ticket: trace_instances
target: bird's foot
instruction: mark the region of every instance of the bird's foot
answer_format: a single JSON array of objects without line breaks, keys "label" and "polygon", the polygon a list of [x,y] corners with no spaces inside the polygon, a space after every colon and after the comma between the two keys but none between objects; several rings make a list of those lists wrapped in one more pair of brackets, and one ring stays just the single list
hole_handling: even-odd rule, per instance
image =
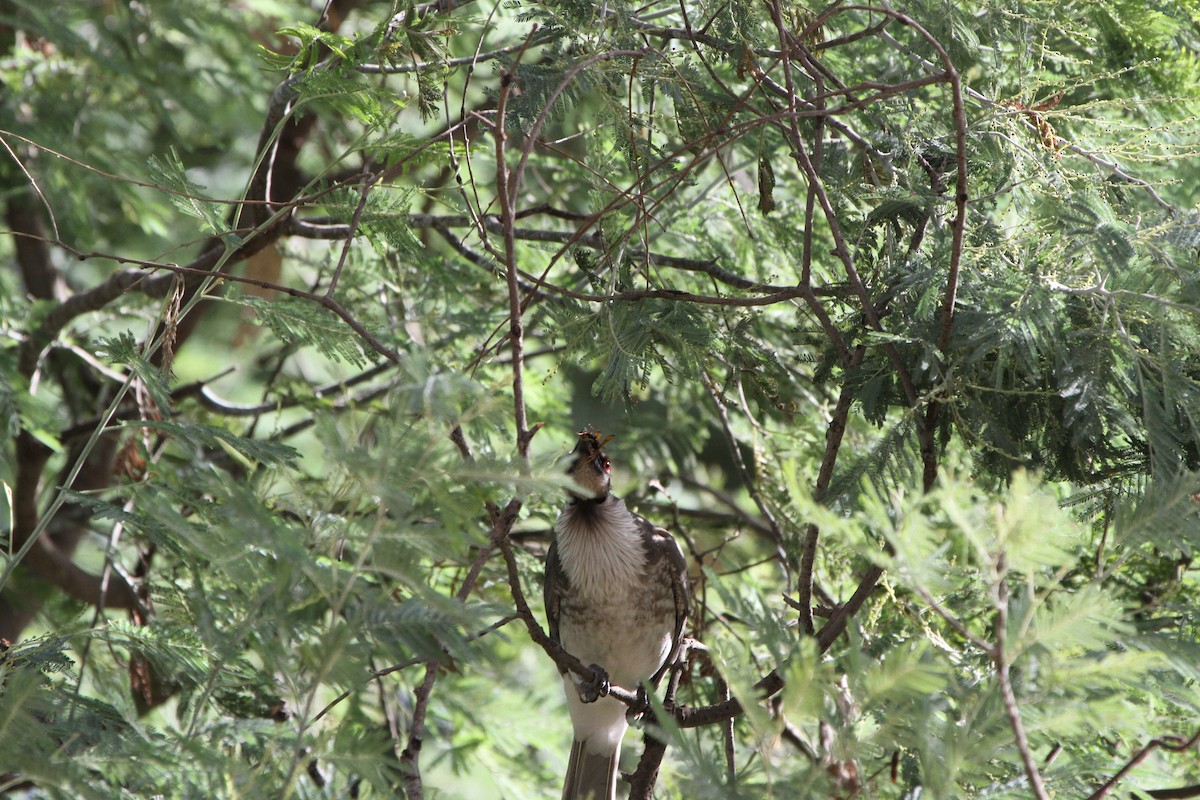
[{"label": "bird's foot", "polygon": [[610,691],[610,682],[607,672],[597,664],[591,664],[588,668],[591,673],[589,678],[580,678],[577,684],[577,689],[581,700],[585,703],[591,703],[608,695]]},{"label": "bird's foot", "polygon": [[626,711],[626,719],[631,724],[635,724],[651,708],[648,695],[644,687],[639,685],[636,691],[636,698],[634,703],[630,705]]}]

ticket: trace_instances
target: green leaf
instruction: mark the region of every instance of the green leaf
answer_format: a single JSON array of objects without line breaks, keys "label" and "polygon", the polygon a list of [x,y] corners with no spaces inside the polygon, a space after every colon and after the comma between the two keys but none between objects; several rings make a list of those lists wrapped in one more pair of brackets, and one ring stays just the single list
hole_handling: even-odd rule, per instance
[{"label": "green leaf", "polygon": [[163,157],[151,155],[148,159],[152,179],[163,188],[173,205],[187,215],[202,222],[204,230],[222,238],[230,247],[239,243],[239,237],[229,230],[229,208],[209,198],[205,193],[205,187],[193,183],[187,176],[185,166],[175,149],[171,147]]},{"label": "green leaf", "polygon": [[1067,656],[1093,651],[1101,651],[1131,632],[1130,627],[1125,623],[1123,610],[1115,598],[1100,585],[1092,583],[1068,592],[1057,593],[1037,609],[1027,636],[1015,643],[1021,651],[1037,645]]},{"label": "green leaf", "polygon": [[125,423],[123,427],[157,430],[200,448],[211,450],[229,450],[248,460],[270,465],[291,463],[300,456],[299,452],[288,445],[238,436],[223,428],[195,423],[187,423],[164,420],[139,420]]},{"label": "green leaf", "polygon": [[142,356],[140,347],[131,332],[125,331],[114,337],[96,339],[96,354],[114,364],[121,364],[129,366],[134,374],[151,397],[160,413],[169,414],[172,407],[171,394],[166,381],[161,371]]},{"label": "green leaf", "polygon": [[321,354],[333,360],[346,362],[356,366],[362,366],[368,363],[365,349],[355,332],[331,312],[309,301],[297,298],[281,297],[272,300],[231,294],[227,299],[231,302],[253,309],[261,321],[284,342],[314,346]]}]

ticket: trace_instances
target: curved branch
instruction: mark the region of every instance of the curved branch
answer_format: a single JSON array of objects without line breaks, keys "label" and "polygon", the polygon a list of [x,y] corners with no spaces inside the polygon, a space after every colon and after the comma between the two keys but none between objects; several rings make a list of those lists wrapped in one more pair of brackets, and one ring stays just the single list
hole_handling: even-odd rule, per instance
[{"label": "curved branch", "polygon": [[[885,570],[879,567],[872,567],[864,573],[855,592],[849,601],[837,607],[826,624],[816,635],[818,653],[825,653],[844,631],[850,619],[854,617],[874,592]],[[740,715],[745,709],[736,697],[724,702],[704,707],[682,707],[674,710],[674,717],[681,728],[698,727],[715,723]],[[764,700],[782,690],[784,683],[777,670],[773,670],[753,686]]]},{"label": "curved branch", "polygon": [[[104,577],[87,572],[72,561],[69,554],[59,549],[43,523],[39,532],[40,515],[38,507],[38,488],[51,451],[25,431],[21,431],[16,438],[16,477],[13,495],[12,559],[19,559],[38,576],[60,589],[69,596],[91,605],[128,610],[140,608],[140,601],[135,590],[120,573],[114,573],[105,585]],[[82,525],[84,520],[71,518],[63,513],[59,519],[66,525]]]},{"label": "curved branch", "polygon": [[[1183,752],[1190,749],[1200,743],[1200,729],[1189,740],[1179,736],[1165,736],[1153,739],[1144,746],[1112,777],[1087,798],[1087,800],[1101,800],[1109,795],[1119,782],[1130,772],[1140,764],[1156,749],[1160,748],[1176,752]],[[1160,797],[1187,797],[1200,795],[1192,795],[1164,794],[1175,790],[1159,790],[1160,794],[1154,795]],[[1187,787],[1186,791],[1198,787]]]}]

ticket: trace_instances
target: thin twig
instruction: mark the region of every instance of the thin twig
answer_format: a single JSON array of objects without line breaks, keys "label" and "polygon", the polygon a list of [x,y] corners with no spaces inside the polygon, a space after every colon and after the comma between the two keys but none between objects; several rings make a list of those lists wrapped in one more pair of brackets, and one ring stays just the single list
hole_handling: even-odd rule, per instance
[{"label": "thin twig", "polygon": [[336,266],[330,280],[325,297],[332,299],[349,255],[352,243],[361,223],[371,191],[381,176],[373,173],[363,184],[360,188],[360,198],[353,213]]},{"label": "thin twig", "polygon": [[[1055,136],[1055,147],[1082,157],[1114,178],[1138,187],[1147,193],[1151,200],[1162,209],[1172,214],[1177,213],[1178,209],[1162,198],[1150,183],[1122,169],[1117,162],[1106,159],[1098,154],[1085,149],[1077,144]],[[880,31],[880,38],[928,70],[937,70],[936,66],[898,41],[886,31]],[[964,86],[964,93],[979,103],[1009,113],[1012,109],[972,88]],[[1028,130],[1041,137],[1042,133],[1034,122],[1022,116],[1020,121]]]},{"label": "thin twig", "polygon": [[1006,647],[1009,597],[1007,569],[1004,554],[999,554],[996,559],[995,572],[996,585],[995,590],[995,644],[990,653],[993,661],[1004,707],[1013,731],[1015,742],[1028,779],[1037,800],[1048,800],[1049,796],[1029,745],[1011,681]]},{"label": "thin twig", "polygon": [[844,631],[850,619],[854,617],[876,590],[878,583],[884,572],[883,567],[871,566],[863,575],[855,591],[847,602],[838,606],[817,635],[818,651],[824,653]]},{"label": "thin twig", "polygon": [[[854,399],[848,375],[840,391],[838,402],[827,426],[825,447],[815,486],[814,497],[820,502],[831,481],[845,431],[847,426],[850,407]],[[819,527],[811,522],[806,529],[801,560],[797,596],[801,624],[807,634],[812,635],[815,627],[812,602],[815,560],[819,537]],[[851,355],[846,367],[847,371],[857,368],[865,358],[865,347],[860,345]]]},{"label": "thin twig", "polygon": [[427,69],[440,70],[462,66],[472,66],[494,60],[502,56],[551,42],[565,35],[565,31],[558,30],[545,33],[530,40],[514,45],[472,55],[433,62],[420,62],[409,64],[388,65],[376,64],[358,64],[355,69],[364,74],[399,74],[417,72]]},{"label": "thin twig", "polygon": [[[514,209],[515,195],[520,183],[520,166],[511,180],[507,161],[507,132],[506,123],[507,101],[514,87],[514,76],[511,70],[502,70],[500,88],[496,111],[497,119],[493,130],[496,154],[496,186],[503,233],[504,261],[507,283],[509,311],[509,341],[512,355],[513,401],[517,451],[522,461],[523,469],[528,470],[529,444],[536,430],[529,430],[524,394],[523,367],[524,328],[522,318],[521,288],[519,284],[513,231],[515,220]],[[514,60],[512,71],[518,67],[526,48],[521,48]],[[530,44],[537,29],[536,24],[525,41],[526,47]]]},{"label": "thin twig", "polygon": [[[870,567],[860,580],[859,585],[850,600],[838,607],[816,637],[818,653],[825,653],[844,631],[849,621],[873,594],[884,571],[881,567]],[[681,728],[701,727],[740,715],[744,708],[737,697],[724,702],[702,707],[683,707],[675,709],[674,717]],[[769,697],[782,690],[784,683],[777,670],[773,670],[755,684],[754,688],[762,698]]]},{"label": "thin twig", "polygon": [[[251,277],[214,272],[211,267],[206,268],[195,265],[219,260],[216,249],[185,266],[114,256],[97,252],[80,252],[58,241],[59,246],[71,252],[82,260],[101,258],[180,275],[221,279],[225,281],[241,283],[275,291],[314,303],[335,314],[376,352],[393,362],[400,363],[403,359],[399,352],[386,345],[336,300],[330,296]],[[45,338],[55,334],[72,319],[83,313],[100,309],[124,293],[136,287],[149,296],[157,296],[170,285],[150,278],[140,271],[128,270],[112,274],[107,281],[92,290],[74,296],[62,304],[44,320],[38,336]],[[239,258],[248,255],[244,246],[238,252]]]},{"label": "thin twig", "polygon": [[704,376],[704,384],[721,420],[734,463],[751,497],[770,526],[772,542],[783,573],[785,583],[790,583],[789,559],[784,543],[784,536],[781,526],[759,490],[753,476],[745,463],[740,450],[738,439],[733,429],[727,408],[721,399],[714,381],[706,372]]},{"label": "thin twig", "polygon": [[990,657],[995,658],[995,646],[972,633],[963,622],[952,615],[944,607],[940,605],[928,590],[921,586],[914,586],[913,588],[923,601],[961,636],[970,643]]},{"label": "thin twig", "polygon": [[[526,144],[522,151],[521,157],[513,172],[509,191],[513,194],[509,201],[515,201],[516,194],[522,182],[527,163],[541,130],[558,99],[580,72],[597,63],[618,58],[628,58],[643,57],[655,51],[651,48],[643,48],[638,50],[618,50],[597,54],[580,62],[567,71],[563,78],[546,100],[541,111],[526,136]],[[504,117],[498,108],[498,118],[497,125],[502,128],[505,123]]]},{"label": "thin twig", "polygon": [[[409,739],[400,757],[409,800],[423,797],[423,788],[420,777],[419,758],[425,734],[424,718],[442,660],[439,656],[425,661],[426,671],[421,685],[414,693],[414,704]],[[507,539],[520,508],[520,502],[513,500],[504,513],[490,513],[492,528],[488,546],[482,548],[470,566],[467,574],[455,595],[455,599],[464,602],[473,590],[484,566],[494,553],[498,541]],[[503,624],[512,620],[510,614]],[[494,505],[489,505],[489,509],[494,509]]]},{"label": "thin twig", "polygon": [[[369,683],[383,677],[419,664],[428,660],[419,658],[412,658],[394,665],[371,672],[365,682]],[[474,641],[510,623],[518,618],[516,614],[509,614],[481,630],[466,637],[463,641],[467,643]],[[327,714],[336,706],[351,696],[354,690],[348,689],[333,700],[314,716],[309,724],[315,723]],[[444,645],[442,651],[444,656],[449,657],[451,652]],[[490,557],[491,551],[486,554]]]},{"label": "thin twig", "polygon": [[[1087,800],[1101,800],[1109,795],[1119,782],[1130,772],[1140,764],[1156,749],[1160,748],[1176,752],[1183,752],[1190,749],[1200,743],[1200,730],[1189,739],[1184,739],[1180,736],[1164,736],[1153,739],[1144,746],[1112,777],[1087,798]],[[1200,792],[1181,795],[1165,794],[1176,790],[1161,790],[1157,797],[1186,797],[1199,796]],[[1188,791],[1200,787],[1184,787]]]}]

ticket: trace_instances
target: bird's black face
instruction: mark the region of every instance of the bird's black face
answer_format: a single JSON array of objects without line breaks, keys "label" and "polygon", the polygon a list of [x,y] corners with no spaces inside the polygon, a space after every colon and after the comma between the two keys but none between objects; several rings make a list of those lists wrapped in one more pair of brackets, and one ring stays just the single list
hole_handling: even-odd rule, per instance
[{"label": "bird's black face", "polygon": [[611,485],[611,462],[603,451],[603,447],[612,437],[603,437],[597,432],[586,430],[578,434],[579,438],[574,451],[574,458],[566,472],[583,491],[579,492],[571,491],[573,495],[585,499],[603,498],[609,493]]}]

